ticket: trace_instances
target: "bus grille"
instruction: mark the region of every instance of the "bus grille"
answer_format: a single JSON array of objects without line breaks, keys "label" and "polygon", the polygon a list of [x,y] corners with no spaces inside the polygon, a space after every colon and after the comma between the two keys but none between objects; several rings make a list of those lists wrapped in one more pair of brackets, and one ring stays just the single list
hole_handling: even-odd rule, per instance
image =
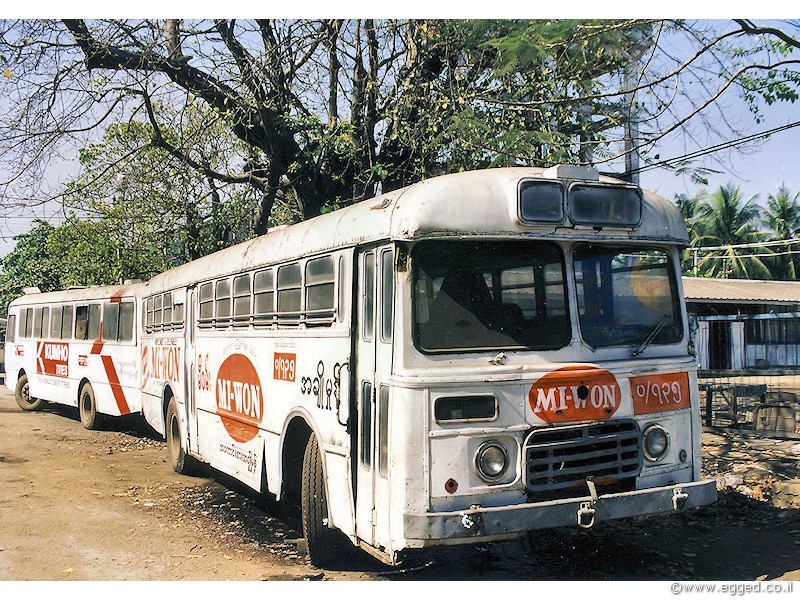
[{"label": "bus grille", "polygon": [[616,481],[636,477],[642,469],[641,434],[637,422],[630,420],[618,421],[580,426],[559,427],[536,430],[529,435],[525,444],[526,470],[526,485],[530,492],[551,492],[579,486],[589,477],[598,479],[598,486],[603,480]]}]

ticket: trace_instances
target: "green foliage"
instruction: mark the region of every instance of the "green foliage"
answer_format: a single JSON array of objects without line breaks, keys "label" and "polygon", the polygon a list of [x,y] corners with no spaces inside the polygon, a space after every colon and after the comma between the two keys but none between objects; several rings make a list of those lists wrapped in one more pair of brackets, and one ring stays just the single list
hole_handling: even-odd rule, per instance
[{"label": "green foliage", "polygon": [[[101,220],[119,249],[139,259],[126,270],[145,278],[159,271],[223,248],[251,235],[256,203],[253,189],[219,186],[204,176],[200,170],[192,169],[163,149],[149,144],[154,134],[151,124],[135,121],[110,125],[101,141],[83,148],[80,153],[81,175],[67,186],[65,203],[71,208]],[[215,161],[224,160],[224,152],[218,145],[222,133],[215,128],[205,133],[206,142],[194,149],[197,159],[209,164],[209,168],[217,168]],[[205,115],[186,110],[181,117],[181,128],[198,127]],[[177,138],[171,130],[162,129],[160,134],[166,138]]]},{"label": "green foliage", "polygon": [[[793,254],[800,251],[800,244],[791,243],[775,246],[759,246],[760,243],[795,239],[800,233],[800,192],[793,195],[785,185],[781,185],[776,194],[769,194],[766,208],[757,205],[757,195],[745,201],[741,196],[738,186],[730,183],[709,194],[703,191],[692,197],[676,195],[676,203],[687,224],[690,238],[690,249],[684,255],[681,268],[685,274],[709,277],[760,279],[795,280],[800,272],[800,260]],[[748,247],[734,247],[748,243]]]},{"label": "green foliage", "polygon": [[[787,240],[796,238],[800,230],[800,193],[792,194],[788,188],[783,183],[778,189],[777,193],[768,196],[766,209],[763,213],[763,222],[771,233],[772,240]],[[782,253],[786,251],[800,251],[800,244],[789,244],[785,247],[780,249],[781,253],[769,259],[768,265],[775,278],[783,280],[797,280],[800,269],[800,257],[792,253],[787,255]]]},{"label": "green foliage", "polygon": [[25,287],[39,287],[43,292],[58,289],[60,285],[59,268],[58,264],[48,252],[47,242],[54,228],[48,223],[37,219],[30,231],[15,237],[16,244],[13,250],[0,260],[0,316],[5,317],[8,305],[13,299],[19,296]]}]

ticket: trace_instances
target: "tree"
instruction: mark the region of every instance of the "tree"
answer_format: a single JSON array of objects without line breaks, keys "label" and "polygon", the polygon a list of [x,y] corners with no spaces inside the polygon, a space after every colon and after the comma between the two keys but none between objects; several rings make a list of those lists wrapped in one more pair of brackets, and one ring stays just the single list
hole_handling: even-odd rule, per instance
[{"label": "tree", "polygon": [[154,237],[138,237],[137,233],[112,217],[99,220],[82,220],[71,214],[61,225],[55,227],[44,221],[36,221],[33,228],[27,233],[15,237],[16,244],[13,250],[0,260],[0,314],[5,315],[9,303],[21,294],[24,287],[37,287],[44,292],[75,286],[108,285],[122,282],[128,279],[144,279],[171,266],[171,246],[162,246]]},{"label": "tree", "polygon": [[28,233],[15,236],[16,244],[12,251],[0,260],[0,315],[6,316],[8,304],[22,293],[23,289],[27,287],[38,287],[43,291],[57,290],[60,283],[57,267],[54,263],[47,247],[47,241],[54,230],[53,226],[46,222],[37,219]]},{"label": "tree", "polygon": [[[102,140],[80,150],[79,158],[82,169],[79,177],[68,184],[64,203],[82,214],[106,221],[109,228],[120,232],[114,236],[122,241],[126,251],[146,254],[152,252],[153,245],[162,256],[160,260],[144,261],[160,270],[194,259],[242,240],[252,234],[257,198],[248,193],[252,188],[239,188],[218,184],[200,172],[184,169],[180,161],[162,149],[148,145],[154,130],[149,122],[131,121],[108,126]],[[184,110],[182,116],[187,121],[181,124],[184,128],[194,126],[203,121],[202,115],[194,115],[192,110]],[[223,132],[211,131],[204,134],[209,138],[203,142],[210,157],[213,144],[218,143]],[[163,130],[162,135],[176,136]]]},{"label": "tree", "polygon": [[[691,197],[684,194],[677,194],[675,200],[677,206],[686,223],[689,239],[690,247],[696,246],[702,234],[700,229],[701,225],[699,222],[702,204],[707,199],[707,194],[704,190]],[[696,268],[696,256],[694,252],[686,251],[682,260],[682,273],[695,274]]]},{"label": "tree", "polygon": [[746,201],[742,200],[739,187],[730,183],[721,187],[713,193],[700,205],[697,220],[697,230],[699,234],[696,240],[696,246],[725,247],[704,253],[698,262],[698,268],[705,276],[714,277],[750,279],[751,278],[770,279],[770,273],[762,257],[756,255],[758,251],[751,248],[737,248],[733,246],[764,241],[765,236],[754,228],[760,215],[760,209],[756,203],[757,196],[752,197]]},{"label": "tree", "polygon": [[[31,202],[61,193],[42,195],[38,184],[50,159],[70,150],[65,142],[88,146],[110,122],[149,122],[149,139],[137,152],[159,149],[211,187],[248,189],[240,195],[256,199],[253,233],[264,233],[276,203],[294,207],[302,218],[414,182],[432,174],[503,164],[549,164],[574,160],[602,164],[626,153],[622,124],[636,120],[642,138],[634,150],[650,161],[648,152],[661,137],[697,122],[724,127],[724,108],[716,119],[710,112],[729,90],[739,90],[759,118],[766,104],[797,99],[797,40],[783,30],[742,21],[701,24],[678,21],[388,21],[336,20],[179,21],[5,21],[0,29],[0,54],[6,63],[0,133],[3,166],[10,175],[0,184],[0,194],[5,202]],[[687,49],[685,57],[672,55],[676,35]],[[186,111],[204,115],[200,121],[183,118]]]},{"label": "tree", "polygon": [[[772,241],[783,241],[796,238],[800,229],[800,193],[792,194],[785,184],[781,184],[776,194],[769,194],[766,209],[763,214],[763,222],[772,233]],[[785,252],[797,249],[797,245],[788,244],[777,251],[778,255],[770,263],[770,268],[775,279],[796,280],[800,271],[800,260],[793,254],[786,255]]]}]

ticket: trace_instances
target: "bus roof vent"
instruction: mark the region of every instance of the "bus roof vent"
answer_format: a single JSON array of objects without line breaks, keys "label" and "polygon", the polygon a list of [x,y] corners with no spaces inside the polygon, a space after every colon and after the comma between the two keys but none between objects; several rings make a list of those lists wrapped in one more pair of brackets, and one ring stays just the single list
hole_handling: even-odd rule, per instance
[{"label": "bus roof vent", "polygon": [[67,289],[68,290],[85,289],[86,287],[87,286],[77,285],[71,285],[73,286],[68,286]]},{"label": "bus roof vent", "polygon": [[34,287],[27,287],[23,288],[23,293],[26,294],[36,294],[41,293],[41,289],[36,286],[32,286]]},{"label": "bus roof vent", "polygon": [[137,278],[133,278],[135,279],[126,279],[123,281],[123,285],[129,285],[138,283],[142,283],[142,280]]},{"label": "bus roof vent", "polygon": [[543,176],[547,178],[554,178],[574,180],[595,181],[599,181],[599,171],[594,167],[588,166],[566,165],[556,165],[547,169],[543,172]]}]

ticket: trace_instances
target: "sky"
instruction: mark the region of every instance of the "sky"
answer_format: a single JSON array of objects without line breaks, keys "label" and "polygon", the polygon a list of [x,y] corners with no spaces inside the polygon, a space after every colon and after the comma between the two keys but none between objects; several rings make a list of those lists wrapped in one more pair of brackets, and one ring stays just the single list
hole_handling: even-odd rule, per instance
[{"label": "sky", "polygon": [[[689,175],[677,175],[665,168],[648,169],[642,172],[640,182],[642,187],[655,191],[670,199],[681,193],[691,196],[704,189],[712,191],[727,183],[734,183],[740,187],[742,197],[746,199],[758,194],[760,204],[765,205],[768,194],[775,193],[781,184],[785,184],[794,193],[800,192],[800,172],[797,148],[800,144],[800,127],[777,133],[765,140],[741,150],[731,150],[704,157],[695,163],[721,172],[708,174],[708,186],[692,182]],[[777,103],[764,111],[765,121],[757,123],[743,102],[730,94],[725,101],[726,118],[736,123],[739,136],[755,134],[800,120],[800,104]],[[59,206],[52,204],[5,214],[0,225],[0,256],[7,254],[13,247],[13,236],[28,230],[31,216],[42,217],[57,225],[64,216]],[[703,146],[707,146],[728,140],[718,137],[710,136],[697,143],[686,143],[680,134],[675,134],[661,142],[649,154],[659,154],[661,160],[682,156]],[[54,166],[48,176],[49,188],[58,188],[76,174],[75,164],[63,163]],[[147,15],[159,15],[157,9]],[[415,14],[427,16],[423,10]],[[581,16],[595,16],[590,12]],[[514,15],[496,14],[501,17]],[[599,170],[607,170],[602,165]]]},{"label": "sky", "polygon": [[[691,196],[704,189],[712,191],[730,182],[740,187],[741,195],[745,200],[758,194],[760,204],[764,207],[768,195],[776,193],[779,186],[784,183],[794,194],[800,192],[800,161],[797,156],[800,145],[800,127],[777,133],[741,151],[721,152],[704,159],[700,164],[722,172],[708,175],[709,183],[707,187],[693,182],[687,174],[678,176],[663,167],[641,172],[640,185],[673,200],[676,194],[682,193]],[[740,104],[733,109],[740,118],[742,136],[770,130],[780,126],[800,121],[800,102],[793,104],[773,105],[766,114],[764,122],[757,124],[744,106]],[[677,139],[673,138],[658,146],[661,159],[685,155],[698,147],[687,147]]]}]

